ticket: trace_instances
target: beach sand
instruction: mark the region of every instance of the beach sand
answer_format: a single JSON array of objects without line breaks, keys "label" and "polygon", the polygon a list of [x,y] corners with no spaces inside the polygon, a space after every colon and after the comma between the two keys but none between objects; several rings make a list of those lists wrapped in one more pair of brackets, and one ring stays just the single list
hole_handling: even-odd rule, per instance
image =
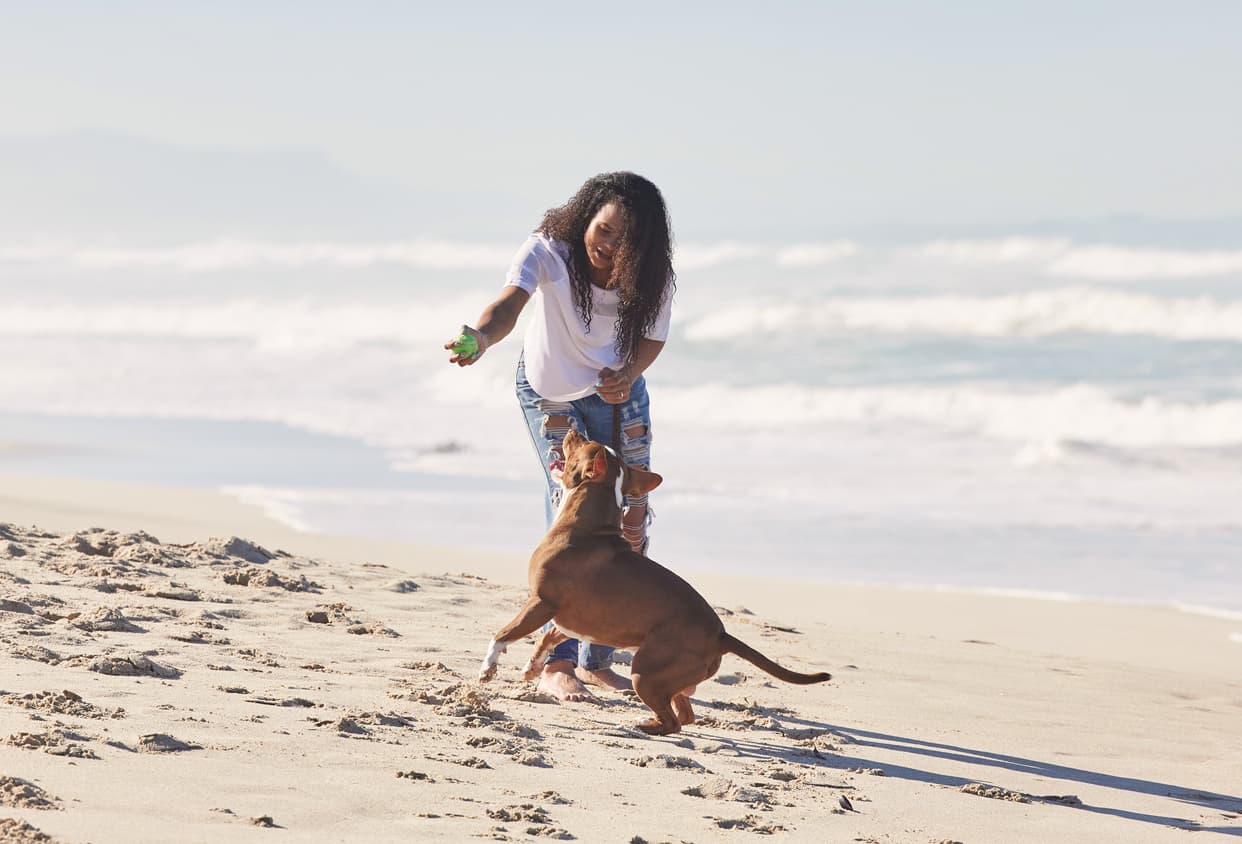
[{"label": "beach sand", "polygon": [[786,841],[905,842],[1185,841],[1186,830],[1242,837],[1242,622],[1167,609],[775,580],[690,576],[736,635],[792,669],[831,671],[833,682],[806,687],[787,686],[732,655],[693,698],[700,721],[675,736],[649,739],[632,728],[647,710],[631,695],[601,694],[598,704],[556,704],[519,679],[530,644],[512,647],[492,684],[474,681],[488,640],[525,599],[525,559],[458,548],[425,548],[297,533],[212,493],[0,475],[0,841],[110,842],[571,840],[609,842],[745,841],[763,835]]}]

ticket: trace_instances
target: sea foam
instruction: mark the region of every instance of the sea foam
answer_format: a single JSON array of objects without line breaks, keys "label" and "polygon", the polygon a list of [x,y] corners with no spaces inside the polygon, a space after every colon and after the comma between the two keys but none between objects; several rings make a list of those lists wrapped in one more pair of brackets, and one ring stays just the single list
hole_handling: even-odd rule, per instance
[{"label": "sea foam", "polygon": [[848,331],[868,331],[990,337],[1035,337],[1072,333],[1118,335],[1143,335],[1174,340],[1213,340],[1242,341],[1242,301],[1219,301],[1208,297],[1183,298],[1163,297],[1089,288],[1074,287],[1001,296],[928,296],[836,297],[801,303],[768,304],[758,300],[733,303],[692,319],[684,328],[686,337],[699,343],[785,333],[823,335]]},{"label": "sea foam", "polygon": [[[987,239],[938,240],[895,246],[870,244],[848,239],[789,243],[730,240],[680,242],[675,249],[675,267],[680,271],[694,272],[753,262],[789,269],[823,268],[861,258],[909,268],[940,264],[977,270],[1030,268],[1048,277],[1110,282],[1201,278],[1242,274],[1242,249],[1194,250],[1127,246],[1105,243],[1084,244],[1065,238],[1017,236]],[[161,270],[183,273],[216,273],[243,269],[296,270],[318,267],[356,269],[390,266],[436,270],[471,269],[503,272],[520,244],[520,239],[508,242],[460,241],[420,237],[403,240],[363,242],[321,241],[269,241],[241,238],[224,238],[169,245],[89,243],[53,238],[0,244],[0,265],[69,267],[80,271]]]}]

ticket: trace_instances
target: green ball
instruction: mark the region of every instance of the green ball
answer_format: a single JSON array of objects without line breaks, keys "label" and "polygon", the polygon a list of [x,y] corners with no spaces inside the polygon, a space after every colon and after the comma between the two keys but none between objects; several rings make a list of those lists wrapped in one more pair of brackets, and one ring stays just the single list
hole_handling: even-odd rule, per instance
[{"label": "green ball", "polygon": [[478,353],[478,344],[476,339],[473,335],[463,332],[457,339],[452,347],[452,351],[457,355],[468,358],[473,357]]}]

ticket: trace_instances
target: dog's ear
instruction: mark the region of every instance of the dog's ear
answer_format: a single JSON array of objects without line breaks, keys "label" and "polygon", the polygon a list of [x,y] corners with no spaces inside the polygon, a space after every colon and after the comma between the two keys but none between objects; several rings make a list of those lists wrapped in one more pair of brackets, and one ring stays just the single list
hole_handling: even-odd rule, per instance
[{"label": "dog's ear", "polygon": [[567,459],[586,441],[572,426],[567,432],[563,439],[562,447],[564,455]]},{"label": "dog's ear", "polygon": [[608,461],[606,452],[600,448],[596,453],[593,461],[588,469],[584,471],[583,476],[585,480],[593,480],[597,478],[601,479],[606,475],[608,467]]},{"label": "dog's ear", "polygon": [[662,483],[662,475],[643,469],[626,465],[624,469],[624,476],[622,484],[622,492],[626,495],[632,497],[641,497],[657,487]]}]

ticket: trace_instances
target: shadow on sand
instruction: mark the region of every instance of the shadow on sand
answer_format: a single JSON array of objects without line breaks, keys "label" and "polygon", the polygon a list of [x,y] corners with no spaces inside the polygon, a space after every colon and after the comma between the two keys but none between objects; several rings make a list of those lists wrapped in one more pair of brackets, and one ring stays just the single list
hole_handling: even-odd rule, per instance
[{"label": "shadow on sand", "polygon": [[[813,765],[828,770],[881,769],[885,776],[956,789],[975,783],[998,786],[988,776],[1012,772],[1047,778],[1070,787],[1080,784],[1169,799],[1174,806],[1191,806],[1211,811],[1231,825],[1205,826],[1199,821],[1171,815],[1144,814],[1110,806],[1067,800],[1067,794],[1023,795],[1031,802],[1042,802],[1149,824],[1242,837],[1242,816],[1242,801],[1242,797],[1191,785],[1146,780],[1006,754],[806,720],[783,708],[747,707],[747,713],[771,718],[780,723],[782,736],[794,731],[800,737],[808,731],[817,731],[839,748],[830,752],[766,742],[760,737],[765,728],[751,728],[738,737],[701,734],[689,726],[681,736],[722,742],[743,756],[779,759],[789,763]],[[971,765],[982,769],[977,777],[954,776],[927,769],[932,759]],[[695,699],[696,710],[702,711],[738,708]],[[873,758],[866,752],[868,748],[884,751],[884,759]],[[906,762],[894,763],[893,753]]]}]

